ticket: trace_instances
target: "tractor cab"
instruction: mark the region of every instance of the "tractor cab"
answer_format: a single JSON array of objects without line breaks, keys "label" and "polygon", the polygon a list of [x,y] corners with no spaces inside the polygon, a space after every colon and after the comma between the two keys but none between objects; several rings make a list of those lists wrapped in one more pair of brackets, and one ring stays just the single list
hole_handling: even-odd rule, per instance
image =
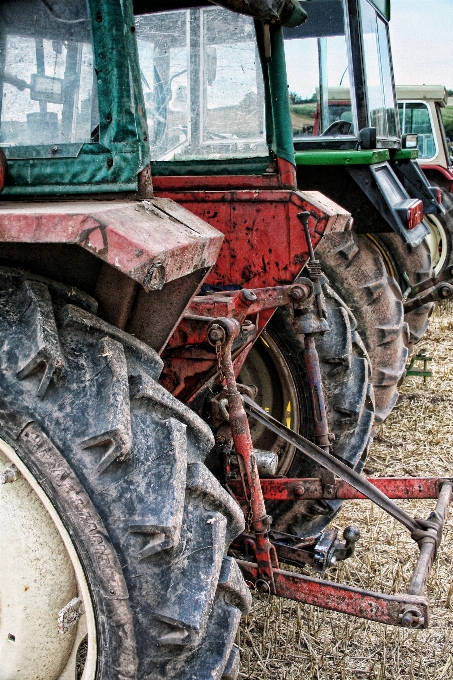
[{"label": "tractor cab", "polygon": [[341,149],[353,149],[358,143],[365,148],[364,140],[359,141],[360,131],[365,128],[375,128],[375,138],[372,148],[400,148],[400,132],[397,118],[388,30],[389,13],[385,2],[374,3],[367,0],[311,0],[307,22],[293,30],[285,29],[285,50],[288,68],[292,119],[296,149],[334,148]]}]

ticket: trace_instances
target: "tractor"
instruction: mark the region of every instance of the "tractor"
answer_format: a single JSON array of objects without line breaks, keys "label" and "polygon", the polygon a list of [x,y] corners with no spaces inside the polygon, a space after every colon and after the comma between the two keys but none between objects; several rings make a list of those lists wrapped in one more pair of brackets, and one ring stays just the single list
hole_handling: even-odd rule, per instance
[{"label": "tractor", "polygon": [[[354,229],[324,240],[316,254],[332,287],[346,302],[354,314],[372,364],[377,419],[380,423],[388,416],[397,399],[397,386],[404,376],[407,357],[426,330],[434,301],[452,295],[448,284],[434,289],[432,265],[427,240],[431,238],[429,224],[441,218],[445,212],[438,187],[430,184],[417,163],[416,138],[411,134],[401,135],[397,110],[389,36],[390,3],[377,0],[312,0],[307,21],[293,30],[284,29],[298,185],[303,190],[315,187],[350,211],[354,219]],[[429,292],[419,285],[430,281]]]},{"label": "tractor", "polygon": [[441,194],[441,200],[446,212],[439,215],[431,214],[426,217],[431,233],[427,238],[429,243],[436,278],[452,265],[453,198],[453,179],[451,154],[442,118],[442,110],[448,105],[448,93],[442,85],[396,86],[400,123],[402,134],[416,134],[418,139],[418,162],[431,185],[435,186]]},{"label": "tractor", "polygon": [[[369,356],[350,308],[326,280],[316,255],[319,242],[352,229],[351,213],[317,190],[297,191],[282,25],[296,29],[307,17],[298,2],[269,0],[206,2],[135,0],[3,0],[0,4],[0,338],[1,350],[0,391],[0,679],[56,680],[234,680],[239,674],[239,650],[234,641],[241,614],[251,608],[250,588],[395,625],[421,629],[429,624],[429,606],[424,594],[426,578],[437,550],[453,488],[451,479],[365,479],[361,475],[376,413]],[[347,498],[370,498],[406,527],[421,550],[407,593],[376,593],[282,569],[281,564],[308,565],[318,574],[353,554],[360,531],[346,526],[341,539],[330,523]],[[436,510],[426,520],[413,518],[392,502],[394,498],[437,498]]]}]

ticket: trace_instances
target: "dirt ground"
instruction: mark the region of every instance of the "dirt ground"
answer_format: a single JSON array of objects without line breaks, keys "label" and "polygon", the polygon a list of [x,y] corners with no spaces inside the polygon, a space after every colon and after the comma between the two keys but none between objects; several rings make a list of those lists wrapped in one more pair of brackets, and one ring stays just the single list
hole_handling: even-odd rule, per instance
[{"label": "dirt ground", "polygon": [[[410,630],[387,626],[268,596],[255,594],[253,610],[243,621],[238,637],[242,660],[240,677],[252,680],[420,680],[451,680],[453,674],[453,507],[445,528],[443,542],[428,583],[428,595],[431,605],[431,626],[426,630]],[[436,310],[427,333],[417,347],[417,353],[423,348],[432,359],[431,365],[434,375],[425,386],[422,378],[408,377],[400,388],[400,398],[388,421],[381,426],[371,448],[365,471],[369,476],[402,475],[452,476],[451,439],[453,428],[453,303],[445,303]],[[354,557],[329,571],[327,578],[364,588],[392,593],[405,591],[419,551],[406,530],[367,501],[348,501],[334,523],[341,531],[350,524],[358,525],[362,535]],[[426,516],[436,501],[398,501],[407,510],[417,516]]]}]

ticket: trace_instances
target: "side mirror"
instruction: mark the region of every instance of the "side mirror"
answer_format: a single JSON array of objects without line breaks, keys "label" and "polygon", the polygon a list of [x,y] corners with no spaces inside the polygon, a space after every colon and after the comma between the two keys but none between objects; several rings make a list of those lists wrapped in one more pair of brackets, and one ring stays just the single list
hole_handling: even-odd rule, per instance
[{"label": "side mirror", "polygon": [[362,149],[375,149],[377,141],[377,131],[375,127],[369,127],[365,128],[362,128],[359,133],[358,138],[359,144]]}]

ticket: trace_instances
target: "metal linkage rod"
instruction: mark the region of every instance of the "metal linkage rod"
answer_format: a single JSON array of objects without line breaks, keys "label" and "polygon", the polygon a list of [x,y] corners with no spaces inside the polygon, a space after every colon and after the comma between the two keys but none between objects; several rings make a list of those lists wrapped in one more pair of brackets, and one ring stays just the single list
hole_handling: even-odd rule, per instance
[{"label": "metal linkage rod", "polygon": [[258,406],[254,401],[243,394],[244,403],[246,412],[280,436],[310,458],[336,475],[341,478],[384,510],[408,529],[418,542],[421,538],[421,534],[426,531],[424,521],[415,520],[393,502],[383,493],[352,469],[329,453],[320,448],[308,440],[283,425]]},{"label": "metal linkage rod", "polygon": [[[428,575],[436,554],[437,546],[436,541],[428,537],[420,540],[420,554],[408,588],[407,593],[411,595],[423,595],[425,591]],[[428,519],[438,520],[440,524],[440,529],[442,531],[448,508],[453,498],[453,487],[452,483],[448,482],[442,486],[435,509]]]}]

